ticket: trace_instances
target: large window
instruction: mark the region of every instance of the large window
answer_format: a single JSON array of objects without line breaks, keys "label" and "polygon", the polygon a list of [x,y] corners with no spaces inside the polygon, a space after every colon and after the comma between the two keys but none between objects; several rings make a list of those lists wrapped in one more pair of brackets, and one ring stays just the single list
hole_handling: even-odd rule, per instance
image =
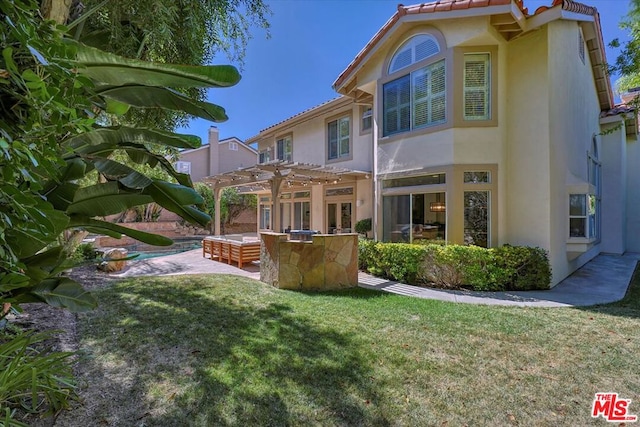
[{"label": "large window", "polygon": [[598,158],[597,140],[594,135],[592,142],[592,146],[591,150],[588,154],[588,173],[592,191],[586,194],[571,194],[569,197],[569,237],[574,238],[581,238],[596,239],[600,238],[601,208],[601,164]]},{"label": "large window", "polygon": [[409,74],[387,83],[383,87],[383,132],[385,136],[446,122],[446,76],[444,59],[432,64],[428,65]]},{"label": "large window", "polygon": [[328,122],[328,159],[331,160],[350,156],[350,117],[345,117]]},{"label": "large window", "polygon": [[[407,73],[383,85],[383,136],[385,136],[446,122],[446,72],[444,60],[439,60],[416,70]],[[402,70],[412,65],[426,60],[439,54],[441,50],[436,38],[428,34],[419,34],[406,41],[396,52],[389,63],[388,74],[398,73]]]},{"label": "large window", "polygon": [[483,53],[479,54],[464,54],[464,100],[463,104],[464,112],[464,120],[489,120],[491,117],[490,104],[491,85],[490,78],[490,53]]},{"label": "large window", "polygon": [[435,193],[422,193],[406,195],[383,196],[383,241],[392,242],[411,242],[415,243],[427,240],[444,240],[446,236],[446,208],[444,191]]},{"label": "large window", "polygon": [[277,157],[278,160],[289,162],[292,161],[292,140],[291,136],[287,136],[276,141]]}]

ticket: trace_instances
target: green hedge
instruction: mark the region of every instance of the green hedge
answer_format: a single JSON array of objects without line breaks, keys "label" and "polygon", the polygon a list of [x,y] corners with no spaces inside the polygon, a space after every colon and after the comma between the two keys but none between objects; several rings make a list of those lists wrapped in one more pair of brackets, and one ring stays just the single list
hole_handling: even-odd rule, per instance
[{"label": "green hedge", "polygon": [[510,246],[488,249],[472,246],[450,245],[416,245],[400,243],[382,243],[373,241],[359,240],[359,268],[374,275],[409,284],[429,284],[446,288],[469,288],[480,291],[525,290],[548,289],[551,278],[551,270],[546,252],[539,248]]}]

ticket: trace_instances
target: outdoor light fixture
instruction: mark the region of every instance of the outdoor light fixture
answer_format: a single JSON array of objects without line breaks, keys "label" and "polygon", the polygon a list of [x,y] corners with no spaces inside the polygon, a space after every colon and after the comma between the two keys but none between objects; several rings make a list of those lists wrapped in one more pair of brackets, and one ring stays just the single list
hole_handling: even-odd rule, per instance
[{"label": "outdoor light fixture", "polygon": [[444,202],[431,202],[430,205],[430,211],[433,212],[445,212],[446,210],[446,206]]}]

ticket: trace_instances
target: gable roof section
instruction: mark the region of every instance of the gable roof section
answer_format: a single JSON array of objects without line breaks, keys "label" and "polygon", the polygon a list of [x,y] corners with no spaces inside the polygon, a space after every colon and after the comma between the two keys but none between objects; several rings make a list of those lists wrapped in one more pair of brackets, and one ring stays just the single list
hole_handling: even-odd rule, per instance
[{"label": "gable roof section", "polygon": [[[524,7],[523,0],[437,0],[433,2],[407,6],[399,4],[396,12],[377,32],[333,83],[333,88],[340,93],[348,95],[356,84],[352,79],[353,74],[361,67],[366,59],[405,16],[422,14],[426,15],[439,13],[438,18],[446,19],[456,17],[456,13],[467,12],[474,15],[491,15],[495,13],[504,16],[505,10],[509,10],[513,18],[505,21],[492,19],[492,25],[509,40],[508,34],[518,34],[531,30],[548,21],[541,19],[534,23],[539,18],[548,11],[557,10],[568,13],[588,16],[592,18],[596,37],[588,46],[601,107],[605,111],[613,107],[613,93],[609,79],[603,71],[603,64],[606,64],[605,47],[602,35],[599,15],[596,8],[571,0],[554,0],[550,6],[540,6],[533,15],[529,14],[528,9]],[[561,13],[556,17],[548,19],[570,19]],[[530,17],[532,22],[526,22]]]},{"label": "gable roof section", "polygon": [[432,2],[408,6],[399,4],[395,13],[380,29],[357,55],[354,59],[338,77],[333,84],[333,88],[338,91],[340,87],[344,84],[353,72],[359,67],[366,56],[373,51],[378,44],[405,15],[428,14],[459,11],[463,10],[485,8],[492,6],[504,6],[511,5],[513,1],[520,9],[524,14],[527,10],[523,8],[521,0],[437,0]]},{"label": "gable roof section", "polygon": [[349,97],[342,95],[302,111],[288,118],[260,130],[259,134],[251,137],[247,139],[247,143],[253,143],[258,141],[259,139],[272,132],[276,132],[281,128],[294,125],[314,118],[336,108],[341,108],[353,102],[353,100]]}]

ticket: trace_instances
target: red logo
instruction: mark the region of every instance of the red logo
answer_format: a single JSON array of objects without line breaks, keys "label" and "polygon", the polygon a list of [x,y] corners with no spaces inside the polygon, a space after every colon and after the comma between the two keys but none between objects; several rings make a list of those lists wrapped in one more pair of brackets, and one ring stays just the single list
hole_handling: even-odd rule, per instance
[{"label": "red logo", "polygon": [[636,422],[638,418],[637,415],[629,414],[629,406],[631,403],[631,399],[626,399],[618,398],[618,393],[596,393],[593,403],[591,416],[594,418],[601,416],[608,422],[619,422],[623,421],[632,422]]}]

